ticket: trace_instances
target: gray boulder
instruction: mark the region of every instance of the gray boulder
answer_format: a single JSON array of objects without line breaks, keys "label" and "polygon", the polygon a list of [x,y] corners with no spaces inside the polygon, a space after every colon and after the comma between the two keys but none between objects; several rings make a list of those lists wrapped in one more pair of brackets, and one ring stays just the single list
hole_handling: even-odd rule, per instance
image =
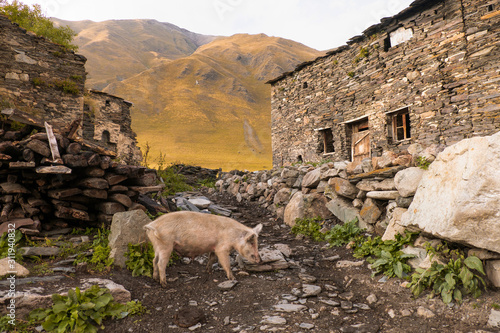
[{"label": "gray boulder", "polygon": [[447,148],[440,153],[423,176],[413,200],[407,212],[402,216],[401,225],[415,227],[435,236],[454,242],[462,243],[500,253],[500,223],[498,206],[500,208],[500,131],[492,136],[484,137],[477,137],[463,140]]},{"label": "gray boulder", "polygon": [[315,188],[319,183],[321,179],[321,172],[320,168],[317,168],[305,174],[302,180],[302,187],[309,188]]},{"label": "gray boulder", "polygon": [[414,195],[425,171],[423,169],[416,167],[412,167],[400,171],[395,175],[394,182],[397,189],[401,197],[409,197]]},{"label": "gray boulder", "polygon": [[110,258],[114,258],[114,264],[120,267],[125,267],[126,258],[124,254],[128,251],[128,243],[136,244],[147,240],[147,236],[143,227],[147,224],[151,222],[151,220],[143,210],[134,210],[125,212],[117,213],[113,216],[109,238],[109,245],[111,249]]}]

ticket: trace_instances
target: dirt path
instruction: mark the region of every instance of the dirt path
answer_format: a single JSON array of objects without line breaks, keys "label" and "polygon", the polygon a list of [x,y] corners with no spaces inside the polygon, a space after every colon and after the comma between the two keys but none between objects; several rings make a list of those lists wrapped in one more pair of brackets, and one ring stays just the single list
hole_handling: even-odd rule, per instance
[{"label": "dirt path", "polygon": [[[255,205],[237,203],[228,198],[215,194],[210,198],[222,206],[238,206],[237,220],[251,227],[263,222],[264,228],[259,238],[260,248],[277,243],[285,244],[293,251],[288,260],[291,264],[290,269],[261,273],[235,273],[239,283],[230,290],[221,290],[217,285],[226,280],[224,271],[218,270],[211,274],[206,273],[202,264],[195,262],[186,265],[181,263],[167,269],[167,277],[171,281],[166,289],[161,288],[158,283],[149,278],[132,278],[129,272],[116,269],[109,278],[125,286],[132,294],[132,298],[141,300],[151,312],[139,318],[134,317],[106,324],[106,332],[221,332],[441,332],[499,332],[486,326],[492,303],[500,304],[500,293],[491,291],[485,293],[477,300],[467,298],[462,305],[444,305],[440,299],[429,299],[424,296],[414,301],[409,290],[401,286],[403,280],[393,279],[383,282],[382,275],[372,278],[366,262],[353,258],[350,250],[344,248],[328,248],[325,244],[297,238],[289,233],[289,228],[284,226],[264,210]],[[194,314],[202,315],[205,319],[202,324],[190,328],[182,328],[177,325],[179,319]],[[304,287],[313,293],[320,291],[316,296],[304,297]]]}]

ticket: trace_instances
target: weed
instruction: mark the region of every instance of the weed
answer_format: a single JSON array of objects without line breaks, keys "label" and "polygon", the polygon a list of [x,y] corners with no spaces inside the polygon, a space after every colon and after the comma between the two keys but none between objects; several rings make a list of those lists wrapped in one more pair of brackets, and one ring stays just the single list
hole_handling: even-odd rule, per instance
[{"label": "weed", "polygon": [[91,245],[87,244],[82,245],[87,248],[91,247],[94,250],[90,259],[86,255],[83,251],[77,258],[74,263],[75,264],[82,262],[87,262],[89,265],[91,270],[102,272],[106,270],[110,270],[114,260],[111,258],[109,256],[111,250],[108,243],[108,237],[111,230],[102,229],[98,229]]},{"label": "weed", "polygon": [[162,179],[165,185],[165,188],[163,192],[165,196],[174,194],[178,192],[190,191],[193,188],[184,181],[186,180],[185,176],[179,173],[175,165],[172,165],[162,170],[158,170],[158,174]]},{"label": "weed", "polygon": [[496,303],[492,303],[491,306],[492,308],[496,310],[500,310],[500,304]]},{"label": "weed", "polygon": [[32,79],[32,81],[33,85],[37,86],[41,86],[45,85],[45,81],[42,79],[38,77],[36,77]]},{"label": "weed", "polygon": [[422,292],[428,288],[432,289],[434,294],[440,295],[444,303],[449,303],[454,300],[460,303],[464,294],[471,294],[476,298],[481,295],[480,283],[486,288],[485,282],[475,271],[484,275],[483,265],[480,259],[474,256],[466,257],[461,251],[455,250],[452,255],[447,264],[442,264],[437,261],[432,262],[431,266],[427,269],[417,268],[415,273],[412,276],[411,282],[408,286],[414,295],[418,297]]},{"label": "weed", "polygon": [[422,156],[418,156],[416,160],[416,166],[424,170],[427,170],[429,167],[431,163],[426,157]]},{"label": "weed", "polygon": [[76,95],[80,94],[80,91],[77,85],[74,81],[68,80],[58,81],[60,80],[55,80],[54,83],[56,87],[60,89],[65,93],[69,94]]},{"label": "weed", "polygon": [[68,290],[68,296],[63,296],[56,294],[52,295],[54,305],[48,309],[36,309],[30,313],[30,319],[38,321],[43,321],[42,325],[45,330],[50,332],[54,331],[59,332],[97,332],[99,328],[104,329],[103,320],[109,318],[116,318],[120,319],[128,316],[127,306],[116,302],[108,289],[95,285],[81,293],[79,288]]},{"label": "weed", "polygon": [[34,266],[31,272],[33,274],[38,276],[41,275],[47,275],[53,273],[52,269],[49,267],[49,263],[47,262],[42,262],[37,265]]},{"label": "weed", "polygon": [[296,224],[292,227],[291,232],[296,235],[301,234],[311,238],[315,241],[325,241],[325,235],[321,231],[322,225],[324,221],[320,216],[315,218],[304,218],[302,219],[298,218],[295,220]]},{"label": "weed", "polygon": [[209,188],[214,188],[215,190],[215,184],[216,180],[212,178],[207,178],[198,181],[198,185]]},{"label": "weed", "polygon": [[348,76],[352,78],[354,78],[355,74],[353,71],[351,71],[347,73]]},{"label": "weed", "polygon": [[32,321],[27,321],[21,320],[17,318],[13,319],[6,315],[1,317],[0,318],[0,332],[24,333],[36,332],[35,328],[35,322],[31,320]]},{"label": "weed", "polygon": [[147,242],[142,242],[138,244],[128,244],[128,251],[124,254],[128,258],[125,263],[127,268],[132,271],[132,276],[145,276],[152,277],[153,269],[153,260],[155,255],[153,247],[151,243]]},{"label": "weed", "polygon": [[132,316],[139,315],[139,316],[145,314],[150,313],[150,312],[147,308],[143,306],[142,302],[138,301],[131,301],[126,304],[128,316]]},{"label": "weed", "polygon": [[325,238],[331,246],[341,246],[347,244],[362,232],[362,229],[359,228],[357,224],[359,219],[355,218],[355,219],[349,222],[342,224],[337,224],[326,233]]}]

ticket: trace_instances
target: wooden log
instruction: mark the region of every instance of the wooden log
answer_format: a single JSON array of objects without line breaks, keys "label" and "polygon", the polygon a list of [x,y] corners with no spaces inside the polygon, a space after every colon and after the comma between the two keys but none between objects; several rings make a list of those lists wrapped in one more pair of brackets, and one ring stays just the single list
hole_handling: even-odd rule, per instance
[{"label": "wooden log", "polygon": [[0,154],[0,160],[5,161],[10,161],[12,158],[12,156],[1,153]]},{"label": "wooden log", "polygon": [[42,128],[43,128],[43,124],[41,120],[26,112],[22,111],[18,109],[11,108],[9,109],[3,109],[0,114],[7,116],[9,120],[14,121],[21,122],[21,123]]},{"label": "wooden log", "polygon": [[51,155],[51,151],[48,144],[40,140],[36,139],[30,141],[26,144],[26,148],[30,149],[35,152],[45,157],[50,157]]},{"label": "wooden log", "polygon": [[11,202],[7,202],[2,208],[2,210],[0,214],[0,221],[2,221],[3,222],[8,220],[8,216],[13,208],[14,204]]},{"label": "wooden log", "polygon": [[48,204],[47,201],[44,200],[40,198],[33,197],[29,197],[28,199],[27,197],[27,202],[30,206],[35,207],[43,206]]},{"label": "wooden log", "polygon": [[106,200],[108,196],[108,192],[106,190],[102,189],[84,189],[83,191],[83,195],[89,197],[89,198],[102,199]]},{"label": "wooden log", "polygon": [[81,144],[75,142],[71,142],[66,149],[66,153],[76,155],[80,153],[82,148]]},{"label": "wooden log", "polygon": [[35,168],[36,164],[34,161],[28,162],[24,162],[18,161],[20,162],[9,162],[9,168],[12,169],[30,169]]},{"label": "wooden log", "polygon": [[105,202],[98,205],[98,210],[103,213],[107,215],[112,215],[119,212],[124,212],[125,210],[124,206],[116,202]]},{"label": "wooden log", "polygon": [[77,188],[70,188],[66,189],[57,189],[48,191],[47,193],[50,198],[58,199],[71,197],[72,196],[78,195],[82,193],[82,190]]},{"label": "wooden log", "polygon": [[111,157],[115,157],[117,156],[116,152],[107,149],[99,146],[95,144],[80,138],[75,138],[74,141],[79,143],[83,145],[82,146],[102,155],[106,155]]},{"label": "wooden log", "polygon": [[16,145],[11,141],[2,141],[4,142],[0,142],[0,153],[13,156],[17,156],[22,154],[22,149]]},{"label": "wooden log", "polygon": [[24,218],[22,219],[10,220],[1,224],[0,227],[0,235],[1,235],[5,232],[7,232],[7,230],[12,228],[12,226],[16,229],[20,228],[21,227],[26,227],[34,225],[35,221],[33,219],[29,218]]},{"label": "wooden log", "polygon": [[115,174],[125,175],[130,178],[138,178],[144,175],[146,168],[141,166],[121,165],[115,166],[117,167],[112,168],[112,172],[117,173]]},{"label": "wooden log", "polygon": [[161,212],[162,213],[168,213],[168,211],[166,208],[159,204],[149,197],[143,194],[140,194],[137,200],[137,202],[144,206],[151,214],[156,215]]},{"label": "wooden log", "polygon": [[27,162],[31,162],[35,160],[35,154],[31,149],[27,148],[25,149],[24,149],[22,153],[23,159]]},{"label": "wooden log", "polygon": [[78,220],[89,221],[89,214],[85,211],[84,211],[70,207],[60,206],[61,205],[57,205],[54,207],[58,210],[54,213],[55,216],[59,218],[70,219],[74,219]]},{"label": "wooden log", "polygon": [[83,179],[77,183],[78,186],[83,187],[97,189],[108,189],[109,185],[106,179],[100,178],[85,178],[87,179]]},{"label": "wooden log", "polygon": [[62,133],[67,137],[70,139],[74,139],[77,133],[78,128],[80,127],[81,119],[75,119],[64,129]]},{"label": "wooden log", "polygon": [[0,183],[0,186],[5,193],[9,194],[13,194],[32,193],[27,189],[23,186],[23,185],[15,183],[11,183],[5,182],[7,183]]},{"label": "wooden log", "polygon": [[88,157],[88,165],[91,166],[99,166],[101,163],[101,158],[99,154],[95,153]]},{"label": "wooden log", "polygon": [[137,192],[141,194],[144,194],[158,192],[162,191],[165,186],[164,184],[160,184],[160,185],[144,187],[142,186],[129,186],[129,189],[133,191]]},{"label": "wooden log", "polygon": [[133,179],[132,178],[130,182],[129,181],[130,185],[147,186],[153,186],[157,183],[158,177],[156,171],[156,170],[155,170],[150,169],[146,170],[145,174],[137,178]]},{"label": "wooden log", "polygon": [[88,167],[90,168],[86,168],[84,172],[85,174],[86,175],[92,177],[102,177],[106,174],[105,170],[104,170],[99,167]]},{"label": "wooden log", "polygon": [[115,185],[129,178],[125,175],[119,175],[112,173],[107,173],[104,177],[108,182],[108,183],[110,186]]},{"label": "wooden log", "polygon": [[[64,200],[72,202],[79,203],[86,205],[90,205],[95,201],[90,197],[82,195],[74,195],[76,196],[65,197]],[[83,195],[83,192],[82,193]]]},{"label": "wooden log", "polygon": [[57,165],[59,166],[41,166],[36,168],[36,173],[41,174],[70,174],[72,173],[72,169],[62,165]]},{"label": "wooden log", "polygon": [[62,156],[62,157],[64,164],[72,168],[81,167],[86,167],[88,166],[88,162],[86,158],[85,157],[81,155],[66,154]]},{"label": "wooden log", "polygon": [[100,167],[104,170],[108,169],[111,166],[112,162],[111,158],[108,156],[101,156],[101,162]]},{"label": "wooden log", "polygon": [[21,206],[21,207],[27,216],[27,217],[31,217],[40,213],[40,210],[37,208],[33,207],[27,202],[25,198],[21,197],[18,200],[18,201]]},{"label": "wooden log", "polygon": [[132,205],[132,201],[127,195],[116,193],[118,194],[113,194],[109,196],[109,200],[116,202],[117,202],[128,208],[130,208]]},{"label": "wooden log", "polygon": [[124,193],[128,191],[128,187],[121,185],[114,185],[110,187],[108,191],[110,193]]}]

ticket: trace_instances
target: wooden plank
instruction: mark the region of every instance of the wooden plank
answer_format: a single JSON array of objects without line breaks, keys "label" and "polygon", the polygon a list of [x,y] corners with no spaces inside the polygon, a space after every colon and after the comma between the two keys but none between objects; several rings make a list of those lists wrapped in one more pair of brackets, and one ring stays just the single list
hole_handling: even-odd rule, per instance
[{"label": "wooden plank", "polygon": [[80,138],[75,138],[74,141],[79,143],[83,146],[90,149],[91,150],[102,155],[106,155],[108,156],[115,157],[117,156],[116,152],[112,151]]},{"label": "wooden plank", "polygon": [[57,141],[52,129],[52,126],[46,122],[44,122],[45,127],[48,138],[50,150],[51,150],[52,158],[52,162],[58,164],[63,164],[59,151]]},{"label": "wooden plank", "polygon": [[62,165],[57,165],[59,166],[44,166],[38,167],[35,169],[36,173],[41,174],[70,174],[72,173],[72,169]]},{"label": "wooden plank", "polygon": [[14,169],[30,169],[35,168],[36,165],[34,161],[30,162],[9,162],[9,168]]},{"label": "wooden plank", "polygon": [[164,184],[159,184],[161,185],[144,187],[142,186],[130,186],[129,189],[133,191],[135,191],[141,194],[145,194],[150,193],[162,191],[165,186]]}]

